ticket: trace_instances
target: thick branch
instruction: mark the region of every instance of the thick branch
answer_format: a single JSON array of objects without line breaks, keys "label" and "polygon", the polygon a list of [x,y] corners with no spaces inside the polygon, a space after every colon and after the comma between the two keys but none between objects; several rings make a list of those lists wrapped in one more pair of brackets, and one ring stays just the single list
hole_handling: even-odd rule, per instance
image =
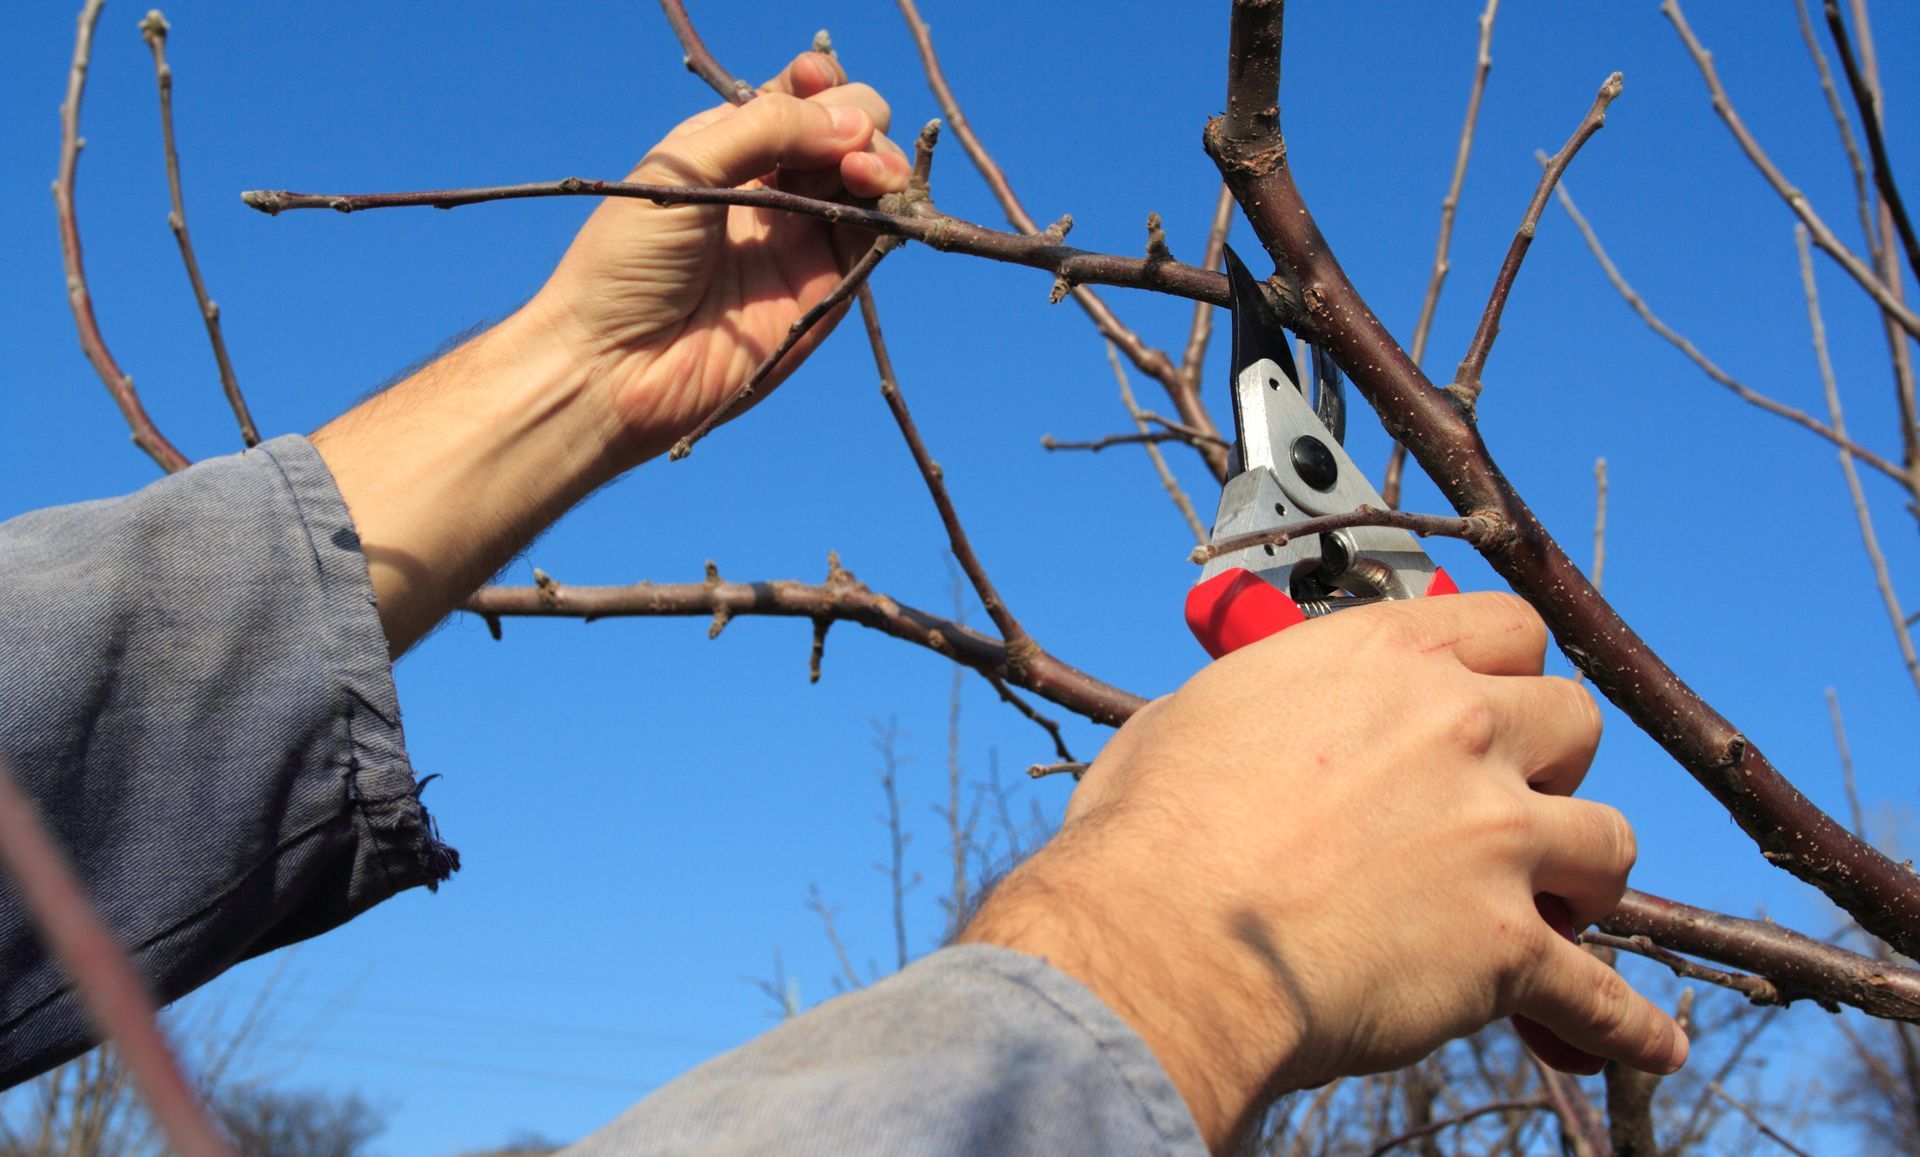
[{"label": "thick branch", "polygon": [[131,431],[134,443],[169,473],[186,467],[191,461],[164,437],[150,418],[138,396],[132,378],[119,368],[108,348],[97,323],[82,261],[81,245],[74,195],[74,184],[79,156],[84,144],[79,132],[80,109],[90,60],[93,34],[104,0],[90,0],[80,14],[65,100],[61,106],[62,144],[58,172],[53,185],[69,302],[83,351],[108,390]]},{"label": "thick branch", "polygon": [[1711,55],[1697,39],[1686,20],[1677,0],[1665,0],[1661,10],[1672,21],[1707,85],[1714,108],[1757,170],[1809,230],[1814,244],[1832,257],[1908,333],[1920,338],[1920,315],[1916,315],[1859,257],[1842,243],[1813,208],[1804,193],[1788,181],[1740,118],[1717,75]]},{"label": "thick branch", "polygon": [[1624,938],[1646,936],[1663,948],[1739,968],[1764,978],[1778,989],[1782,1002],[1803,997],[1848,1004],[1877,1017],[1920,1023],[1920,971],[1839,948],[1767,921],[1741,919],[1629,889],[1619,908],[1597,926],[1605,933]]},{"label": "thick branch", "polygon": [[[1602,598],[1502,475],[1477,431],[1450,396],[1434,389],[1382,325],[1341,269],[1292,179],[1278,127],[1277,67],[1236,54],[1229,71],[1228,113],[1208,125],[1207,145],[1269,253],[1300,291],[1299,328],[1333,354],[1394,435],[1405,443],[1460,514],[1497,514],[1512,530],[1481,549],[1492,566],[1543,615],[1563,649],[1600,689],[1706,787],[1775,864],[1818,887],[1869,930],[1908,955],[1920,954],[1920,876],[1855,837],[1801,794],[1741,732],[1698,697]],[[1270,1],[1235,0],[1232,42],[1278,50],[1281,9]],[[1266,117],[1247,110],[1276,110]]]},{"label": "thick branch", "polygon": [[289,210],[330,208],[343,213],[374,209],[425,206],[444,209],[494,201],[561,196],[629,197],[663,204],[727,204],[790,212],[920,242],[938,250],[958,252],[1046,270],[1070,281],[1152,289],[1217,305],[1229,304],[1225,275],[1174,261],[1154,261],[1097,253],[1068,246],[1049,233],[1026,235],[988,229],[919,205],[901,213],[811,198],[768,188],[721,188],[659,185],[568,178],[557,181],[468,188],[368,194],[311,194],[280,190],[253,190],[242,193],[242,202],[271,216]]},{"label": "thick branch", "polygon": [[1471,412],[1482,389],[1482,372],[1500,328],[1500,319],[1523,260],[1531,245],[1550,193],[1583,144],[1604,126],[1607,108],[1622,90],[1622,74],[1615,72],[1602,84],[1589,111],[1568,141],[1549,161],[1496,278],[1495,284],[1474,336],[1455,376],[1454,391]]}]

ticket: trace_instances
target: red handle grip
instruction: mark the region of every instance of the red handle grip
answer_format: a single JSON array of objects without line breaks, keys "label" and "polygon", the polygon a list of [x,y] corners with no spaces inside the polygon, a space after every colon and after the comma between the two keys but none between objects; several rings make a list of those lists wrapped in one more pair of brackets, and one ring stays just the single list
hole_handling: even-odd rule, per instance
[{"label": "red handle grip", "polygon": [[[1189,627],[1208,654],[1215,659],[1305,621],[1305,614],[1290,596],[1243,568],[1232,568],[1192,587],[1187,598],[1185,612]],[[1458,593],[1457,587],[1443,569],[1436,569],[1425,592],[1427,596]]]}]

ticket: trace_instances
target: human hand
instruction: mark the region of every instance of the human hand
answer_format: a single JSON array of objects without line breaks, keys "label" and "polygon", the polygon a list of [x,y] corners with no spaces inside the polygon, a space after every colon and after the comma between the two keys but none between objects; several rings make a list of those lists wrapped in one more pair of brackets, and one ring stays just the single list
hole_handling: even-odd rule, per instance
[{"label": "human hand", "polygon": [[1547,632],[1534,610],[1510,595],[1475,594],[1383,604],[1314,620],[1223,658],[1138,714],[1117,733],[1078,786],[1059,835],[998,887],[960,938],[1039,954],[1087,985],[1143,1036],[1180,1089],[1210,1145],[1226,1146],[1274,1095],[1338,1077],[1397,1068],[1504,1015],[1525,1014],[1579,1049],[1654,1073],[1676,1070],[1688,1053],[1683,1031],[1614,972],[1553,931],[1535,910],[1536,893],[1560,897],[1581,926],[1617,905],[1636,851],[1631,830],[1615,809],[1572,798],[1599,742],[1600,716],[1589,695],[1567,680],[1541,677]]},{"label": "human hand", "polygon": [[[785,336],[791,323],[829,292],[872,241],[872,234],[802,216],[737,206],[662,206],[634,199],[608,199],[594,212],[528,310],[553,329],[583,364],[609,415],[617,465],[623,469],[658,453],[731,395]],[[910,169],[902,153],[885,136],[889,105],[868,85],[851,83],[831,56],[806,51],[744,106],[720,106],[683,122],[643,158],[628,180],[645,183],[706,186],[770,185],[809,196],[870,198],[904,189]],[[809,333],[782,364],[797,365],[833,328],[838,312]]]}]

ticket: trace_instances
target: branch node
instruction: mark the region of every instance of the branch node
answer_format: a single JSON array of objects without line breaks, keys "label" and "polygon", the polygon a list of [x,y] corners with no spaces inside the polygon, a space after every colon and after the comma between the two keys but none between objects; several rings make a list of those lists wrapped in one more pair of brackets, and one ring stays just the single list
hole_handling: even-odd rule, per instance
[{"label": "branch node", "polygon": [[1038,779],[1057,774],[1070,774],[1076,782],[1080,780],[1089,766],[1085,762],[1070,761],[1044,764],[1036,764],[1029,767],[1027,773],[1031,778]]},{"label": "branch node", "polygon": [[824,650],[829,630],[833,621],[830,617],[818,616],[813,619],[813,629],[809,660],[809,684],[817,684],[821,679]]},{"label": "branch node", "polygon": [[1058,304],[1066,298],[1073,288],[1073,283],[1062,273],[1056,276],[1049,293],[1049,304]]},{"label": "branch node", "polygon": [[1041,235],[1057,243],[1064,241],[1074,226],[1075,222],[1072,214],[1064,214],[1043,230]]},{"label": "branch node", "polygon": [[837,60],[836,55],[828,29],[822,28],[815,33],[811,44],[810,50]]},{"label": "branch node", "polygon": [[1150,265],[1173,260],[1169,249],[1161,216],[1156,212],[1149,212],[1147,219],[1147,233],[1148,237],[1145,258]]}]

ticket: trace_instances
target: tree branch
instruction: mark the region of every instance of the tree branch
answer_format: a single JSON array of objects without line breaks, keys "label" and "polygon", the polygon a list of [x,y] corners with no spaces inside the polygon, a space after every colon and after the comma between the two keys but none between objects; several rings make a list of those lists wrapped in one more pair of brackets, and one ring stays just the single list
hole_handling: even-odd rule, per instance
[{"label": "tree branch", "polygon": [[[1864,492],[1849,452],[1842,447],[1838,455],[1862,538],[1863,546],[1873,570],[1878,590],[1903,659],[1916,690],[1920,693],[1920,661],[1883,552],[1880,547]],[[1804,227],[1795,226],[1795,238],[1799,253],[1801,277],[1808,310],[1813,344],[1823,384],[1831,422],[1835,430],[1844,437],[1845,429],[1843,411],[1828,350],[1811,255]]]},{"label": "tree branch", "polygon": [[[1207,348],[1212,334],[1214,309],[1206,303],[1196,303],[1182,357],[1181,370],[1189,390],[1198,393],[1202,392],[1202,376]],[[1237,206],[1228,187],[1222,182],[1200,267],[1209,270],[1216,270],[1221,266],[1225,245]]]},{"label": "tree branch", "polygon": [[[191,1157],[225,1154],[230,1151],[209,1119],[169,1046],[156,1019],[154,1004],[136,970],[89,902],[62,853],[42,823],[33,804],[17,784],[9,764],[0,757],[0,860],[53,955],[65,966],[87,1012],[101,1036],[113,1040],[172,1146]],[[99,3],[92,3],[82,18],[83,28],[98,14]]]},{"label": "tree branch", "polygon": [[221,329],[219,307],[208,295],[188,231],[172,113],[173,74],[165,56],[165,45],[170,26],[159,10],[153,9],[140,23],[141,32],[153,55],[155,65],[165,162],[172,208],[167,221],[175,237],[215,358],[223,392],[237,422],[245,446],[257,445],[261,439],[238,383]]},{"label": "tree branch", "polygon": [[[1489,0],[1478,22],[1480,30],[1474,73],[1453,171],[1441,208],[1441,218],[1433,265],[1426,293],[1411,341],[1411,357],[1416,364],[1423,364],[1431,325],[1444,282],[1450,269],[1449,254],[1453,224],[1466,174],[1479,111],[1492,62],[1490,49],[1493,27],[1499,0]],[[1405,448],[1396,441],[1392,446],[1380,493],[1389,507],[1399,508],[1406,453]]]},{"label": "tree branch", "polygon": [[1370,1152],[1370,1157],[1380,1157],[1399,1147],[1487,1115],[1498,1113],[1537,1112],[1550,1109],[1551,1105],[1544,1098],[1534,1097],[1492,1102],[1458,1113],[1431,1121],[1388,1138],[1376,1145]]},{"label": "tree branch", "polygon": [[693,445],[746,406],[766,381],[775,373],[784,357],[810,332],[831,315],[843,307],[849,298],[862,290],[869,276],[885,256],[903,244],[897,237],[881,237],[871,246],[822,300],[806,311],[791,324],[779,345],[762,360],[742,385],[696,424],[692,430],[675,442],[669,453],[670,460],[681,460],[691,453]]},{"label": "tree branch", "polygon": [[[931,31],[912,0],[898,0],[898,6],[914,39],[931,89],[951,130],[988,185],[1010,223],[1023,234],[1032,235],[1044,233],[1016,196],[1007,177],[978,138],[948,83],[932,43]],[[1108,305],[1084,284],[1096,279],[1077,277],[1062,269],[1058,277],[1107,340],[1118,346],[1139,369],[1163,384],[1183,422],[1217,436],[1218,432],[1188,373],[1177,367],[1165,353],[1146,344],[1136,332],[1121,322]],[[1225,478],[1226,452],[1201,447],[1201,455],[1217,478]],[[1218,260],[1217,255],[1201,267],[1210,270]],[[1216,206],[1216,223],[1223,212],[1223,206]]]},{"label": "tree branch", "polygon": [[[1912,490],[1912,480],[1905,470],[1803,411],[1766,396],[1738,381],[1707,357],[1690,341],[1658,317],[1624,278],[1600,242],[1591,224],[1574,202],[1564,182],[1554,190],[1562,208],[1574,222],[1611,285],[1650,329],[1674,346],[1710,378],[1747,403],[1809,430]],[[1537,159],[1546,162],[1544,156],[1537,154]]]},{"label": "tree branch", "polygon": [[[1116,348],[1110,342],[1106,344],[1107,357],[1116,378],[1117,388],[1162,486],[1194,535],[1197,543],[1206,543],[1208,532],[1187,495],[1168,466],[1156,443],[1155,433],[1149,429],[1149,416],[1138,406]],[[1191,445],[1208,437],[1200,432],[1182,427],[1168,426],[1158,433],[1183,440]],[[1210,307],[1198,306],[1196,312],[1211,312]],[[1049,449],[1064,448],[1064,444],[1048,445]],[[1089,446],[1096,452],[1099,446]]]},{"label": "tree branch", "polygon": [[1778,989],[1782,1002],[1804,998],[1850,1005],[1880,1018],[1920,1023],[1920,971],[1839,948],[1773,923],[1725,915],[1630,889],[1615,913],[1597,923],[1600,931],[1619,938],[1647,937],[1666,950],[1699,957],[1754,973]]},{"label": "tree branch", "polygon": [[1004,642],[1009,668],[1016,673],[1028,658],[1040,650],[1007,607],[970,543],[947,488],[941,467],[933,460],[911,416],[898,383],[880,325],[877,310],[870,296],[860,298],[860,306],[881,384],[881,392],[916,463],[945,528],[954,555]]},{"label": "tree branch", "polygon": [[643,583],[621,586],[577,587],[551,580],[529,587],[487,587],[470,596],[463,608],[495,624],[504,616],[572,617],[590,620],[623,617],[714,617],[771,616],[854,623],[928,649],[952,661],[993,676],[1094,721],[1116,726],[1146,702],[1143,698],[1106,683],[1038,649],[1016,671],[1004,643],[871,590],[834,559],[826,583],[815,585],[792,581],[739,583],[724,581],[716,573],[707,581],[676,584]]},{"label": "tree branch", "polygon": [[1277,528],[1250,532],[1196,547],[1189,556],[1191,562],[1203,564],[1217,557],[1258,546],[1279,546],[1330,531],[1360,526],[1387,526],[1408,531],[1421,537],[1438,536],[1461,539],[1484,548],[1512,530],[1495,517],[1484,514],[1454,517],[1380,509],[1362,505],[1354,510],[1302,520]]},{"label": "tree branch", "polygon": [[1498,334],[1504,306],[1536,232],[1538,223],[1551,191],[1584,143],[1604,126],[1607,108],[1623,89],[1622,74],[1616,71],[1602,84],[1589,111],[1562,149],[1549,161],[1499,271],[1489,299],[1451,389],[1471,414],[1482,388],[1482,372]]},{"label": "tree branch", "polygon": [[1719,80],[1710,54],[1695,36],[1685,18],[1678,0],[1664,0],[1661,10],[1674,25],[1707,85],[1713,106],[1755,168],[1809,230],[1814,244],[1832,257],[1908,333],[1920,338],[1920,318],[1858,256],[1841,243],[1813,208],[1805,194],[1787,180],[1743,122]]},{"label": "tree branch", "polygon": [[58,171],[53,187],[70,308],[74,317],[82,350],[107,388],[132,433],[133,442],[168,473],[189,466],[190,460],[167,440],[150,418],[137,394],[133,380],[118,365],[107,346],[96,319],[83,265],[74,191],[77,164],[84,142],[79,133],[80,110],[91,54],[93,34],[104,0],[88,0],[79,17],[65,100],[61,106],[62,144]]},{"label": "tree branch", "polygon": [[1226,278],[1221,274],[1175,261],[1153,261],[1098,253],[1067,246],[1048,233],[1026,235],[993,230],[940,213],[922,204],[909,206],[885,197],[881,206],[900,205],[900,212],[810,198],[774,189],[654,185],[567,177],[558,181],[467,188],[367,194],[313,194],[279,190],[251,190],[241,194],[244,204],[271,215],[293,210],[330,208],[343,213],[375,209],[424,206],[444,209],[505,200],[566,196],[628,197],[662,204],[724,204],[790,212],[916,241],[943,251],[963,253],[1044,270],[1074,282],[1152,289],[1220,306],[1228,305]]},{"label": "tree branch", "polygon": [[1872,932],[1907,954],[1920,954],[1920,876],[1855,837],[1814,805],[1769,762],[1754,743],[1700,698],[1599,595],[1499,470],[1474,426],[1448,394],[1435,390],[1385,329],[1340,267],[1293,181],[1279,129],[1277,80],[1281,6],[1271,0],[1235,0],[1227,112],[1208,124],[1207,146],[1282,273],[1297,286],[1302,310],[1297,327],[1333,354],[1394,436],[1406,443],[1459,513],[1499,515],[1512,530],[1480,548],[1492,567],[1541,613],[1564,650],[1607,696],[1706,787],[1774,863],[1819,888]]},{"label": "tree branch", "polygon": [[1920,242],[1894,179],[1884,140],[1879,93],[1867,83],[1856,60],[1845,22],[1836,0],[1825,0],[1825,17],[1851,91],[1860,115],[1872,162],[1875,185],[1890,213],[1910,267],[1916,277],[1920,277]]}]

